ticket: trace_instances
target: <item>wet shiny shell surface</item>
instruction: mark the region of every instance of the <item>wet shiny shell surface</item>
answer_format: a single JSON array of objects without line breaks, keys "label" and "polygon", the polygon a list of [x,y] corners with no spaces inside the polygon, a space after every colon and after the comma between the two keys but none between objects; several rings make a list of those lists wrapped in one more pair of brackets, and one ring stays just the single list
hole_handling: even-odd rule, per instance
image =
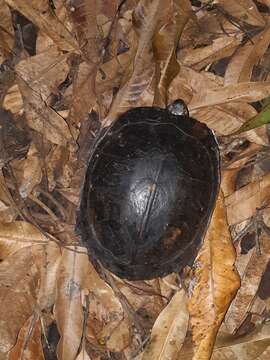
[{"label": "wet shiny shell surface", "polygon": [[150,107],[143,107],[130,110],[121,116],[97,138],[91,154],[82,191],[80,209],[78,217],[78,227],[83,243],[87,247],[90,258],[94,261],[99,260],[105,268],[121,277],[133,280],[153,278],[159,276],[164,276],[174,271],[178,271],[188,264],[192,264],[204,237],[211,217],[220,183],[218,146],[212,131],[205,125],[190,117],[174,115],[165,109]]}]

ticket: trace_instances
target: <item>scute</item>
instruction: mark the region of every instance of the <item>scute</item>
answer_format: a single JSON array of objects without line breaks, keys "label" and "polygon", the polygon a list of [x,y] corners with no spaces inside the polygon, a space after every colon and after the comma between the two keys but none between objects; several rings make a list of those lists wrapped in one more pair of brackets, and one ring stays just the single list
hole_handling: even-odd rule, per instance
[{"label": "scute", "polygon": [[78,225],[82,240],[88,251],[90,257],[93,261],[98,260],[108,269],[120,277],[131,279],[149,279],[159,276],[164,276],[171,272],[180,270],[185,266],[192,263],[203,240],[214,206],[220,183],[218,145],[212,132],[205,125],[190,117],[175,115],[164,109],[149,107],[131,109],[121,116],[97,138],[90,156],[81,197]]}]

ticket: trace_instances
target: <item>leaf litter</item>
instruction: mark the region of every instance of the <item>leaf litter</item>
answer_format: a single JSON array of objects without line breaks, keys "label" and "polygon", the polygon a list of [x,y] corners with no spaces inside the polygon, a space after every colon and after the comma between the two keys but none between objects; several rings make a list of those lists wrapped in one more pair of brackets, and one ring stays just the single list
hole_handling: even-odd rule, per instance
[{"label": "leaf litter", "polygon": [[[35,0],[28,2],[17,0],[0,0],[0,257],[0,359],[49,359],[53,356],[63,360],[140,359],[244,359],[268,359],[270,352],[269,312],[270,308],[269,273],[270,238],[269,173],[270,168],[268,115],[269,93],[269,30],[270,2],[266,0],[217,1],[105,0]],[[134,106],[157,105],[163,107],[175,98],[181,98],[188,104],[191,115],[205,123],[217,133],[222,157],[222,189],[203,245],[192,268],[188,268],[181,274],[172,274],[163,279],[128,282],[104,270],[98,273],[89,261],[75,231],[76,214],[86,161],[93,142],[100,130],[119,115]]]}]

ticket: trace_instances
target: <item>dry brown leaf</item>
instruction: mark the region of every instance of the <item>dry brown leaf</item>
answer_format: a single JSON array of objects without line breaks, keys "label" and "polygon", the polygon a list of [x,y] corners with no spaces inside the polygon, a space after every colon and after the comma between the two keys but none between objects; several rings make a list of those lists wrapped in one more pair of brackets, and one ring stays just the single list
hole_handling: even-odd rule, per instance
[{"label": "dry brown leaf", "polygon": [[188,327],[189,315],[187,307],[187,298],[184,290],[179,290],[174,296],[164,310],[160,314],[155,323],[152,329],[150,341],[142,357],[143,360],[151,360],[178,359],[178,355],[184,341]]},{"label": "dry brown leaf", "polygon": [[216,4],[217,3],[222,6],[223,9],[229,14],[243,22],[256,26],[264,26],[265,22],[263,18],[259,12],[255,4],[252,0],[239,0],[237,1],[233,0],[216,0]]},{"label": "dry brown leaf", "polygon": [[258,255],[255,247],[249,251],[247,255],[239,254],[235,265],[241,277],[241,287],[231,305],[226,316],[225,323],[229,331],[233,333],[239,328],[251,310],[260,282],[262,276],[268,263],[270,250],[270,242],[268,236],[263,235],[260,238],[261,255]]},{"label": "dry brown leaf", "polygon": [[8,189],[5,181],[5,177],[3,175],[2,170],[0,170],[0,216],[3,222],[10,222],[16,219],[17,213],[17,209],[14,208],[12,200],[12,197]]},{"label": "dry brown leaf", "polygon": [[41,326],[39,320],[35,316],[31,316],[20,330],[16,344],[9,354],[9,360],[17,360],[21,359],[26,360],[44,360],[44,358],[41,340]]},{"label": "dry brown leaf", "polygon": [[96,90],[98,94],[102,94],[103,92],[111,90],[115,87],[119,87],[124,73],[126,69],[129,65],[132,60],[130,56],[129,52],[126,52],[101,65],[100,70],[97,74],[96,81]]},{"label": "dry brown leaf", "polygon": [[242,68],[244,67],[254,49],[254,44],[250,43],[252,42],[247,42],[247,43],[237,49],[234,55],[231,59],[226,69],[224,77],[224,85],[228,85],[238,83],[239,81],[239,76],[241,73]]},{"label": "dry brown leaf", "polygon": [[95,78],[96,78],[97,66],[94,64],[89,64],[84,62],[79,65],[78,72],[73,85],[73,94],[69,117],[70,118],[69,122],[74,126],[73,135],[76,139],[78,135],[78,131],[76,131],[77,124],[81,122],[85,117],[89,113],[90,113],[96,101]]},{"label": "dry brown leaf", "polygon": [[75,360],[91,360],[90,356],[88,354],[85,349],[85,346],[83,346],[83,347],[78,355]]},{"label": "dry brown leaf", "polygon": [[46,52],[22,61],[17,65],[16,70],[20,77],[18,81],[20,90],[23,98],[26,117],[30,127],[39,132],[50,141],[56,144],[65,145],[73,140],[67,124],[63,118],[51,107],[47,103],[50,93],[57,93],[57,86],[66,79],[69,68],[67,62],[67,55],[60,53],[54,46]]},{"label": "dry brown leaf", "polygon": [[46,309],[53,305],[55,301],[56,289],[56,284],[57,274],[59,267],[61,259],[61,251],[60,247],[51,241],[49,243],[42,245],[36,246],[32,246],[31,250],[35,260],[35,264],[39,273],[39,279],[40,279],[37,296],[37,303],[40,310]]},{"label": "dry brown leaf", "polygon": [[57,282],[57,295],[54,310],[57,326],[61,337],[57,347],[57,355],[59,360],[74,360],[79,348],[83,331],[83,312],[81,294],[83,287],[84,280],[87,275],[87,269],[88,257],[85,253],[85,248],[74,246],[70,246],[67,248],[63,249],[62,256],[58,271]]},{"label": "dry brown leaf", "polygon": [[48,49],[42,53],[21,61],[16,66],[16,72],[19,76],[28,86],[34,92],[38,93],[41,97],[43,101],[47,101],[50,94],[52,93],[57,94],[58,90],[57,89],[58,85],[62,83],[66,79],[69,69],[68,60],[68,56],[66,53],[62,53],[56,46],[53,46]]},{"label": "dry brown leaf", "polygon": [[128,346],[130,337],[129,330],[129,324],[120,302],[109,285],[102,280],[90,262],[88,262],[87,275],[85,278],[85,282],[84,287],[90,292],[91,296],[89,310],[89,314],[87,330],[87,337],[90,342],[100,346],[105,346],[112,351],[120,352],[121,351]]},{"label": "dry brown leaf", "polygon": [[239,49],[233,57],[226,70],[224,81],[226,85],[235,83],[240,82],[246,82],[251,80],[252,72],[254,66],[258,64],[261,59],[268,48],[270,40],[270,27],[267,27],[264,31],[257,35],[252,39],[253,44],[247,43],[241,48]]},{"label": "dry brown leaf", "polygon": [[37,185],[39,185],[42,179],[42,173],[41,164],[39,156],[40,155],[36,148],[36,147],[33,143],[29,149],[25,160],[16,160],[12,162],[12,166],[17,181],[18,189],[20,194],[23,199],[27,198],[32,192]]},{"label": "dry brown leaf", "polygon": [[155,74],[154,53],[153,55],[152,40],[153,36],[156,31],[161,19],[162,5],[167,8],[166,4],[161,4],[165,1],[156,0],[152,1],[146,0],[141,0],[134,11],[134,26],[138,35],[138,39],[134,43],[134,47],[136,46],[136,42],[138,43],[137,48],[133,50],[135,54],[133,62],[129,68],[127,68],[125,76],[126,80],[124,84],[117,94],[104,124],[108,124],[116,118],[121,113],[127,110],[135,104],[138,106],[145,103],[151,104],[153,102],[154,94],[147,94],[154,78]]},{"label": "dry brown leaf", "polygon": [[4,0],[7,4],[21,13],[37,26],[41,30],[50,37],[61,50],[68,51],[74,51],[79,52],[79,47],[75,38],[70,32],[63,24],[55,15],[52,11],[48,2],[43,0],[35,0],[28,2],[21,0]]},{"label": "dry brown leaf", "polygon": [[25,113],[29,127],[33,129],[42,134],[46,139],[55,144],[66,146],[69,143],[73,143],[72,137],[68,126],[66,122],[59,114],[46,104],[41,95],[35,92],[27,85],[23,82],[20,81],[19,84],[20,89],[23,96]]},{"label": "dry brown leaf", "polygon": [[[159,282],[156,279],[151,281],[145,282],[133,282],[128,283],[121,281],[117,281],[117,286],[123,295],[130,305],[132,310],[136,312],[138,315],[142,314],[142,317],[139,316],[141,326],[142,326],[144,331],[148,329],[150,330],[154,324],[155,321],[160,313],[166,305],[166,299],[162,298],[161,293]],[[144,314],[148,314],[145,318]]]},{"label": "dry brown leaf", "polygon": [[225,199],[226,208],[227,212],[228,222],[230,226],[236,224],[240,223],[252,217],[255,213],[257,208],[261,207],[263,201],[269,196],[270,184],[270,174],[267,174],[257,181],[249,184],[243,187],[236,191]]},{"label": "dry brown leaf", "polygon": [[235,338],[225,333],[220,332],[217,337],[214,351],[211,359],[216,360],[244,360],[242,359],[249,360],[268,360],[268,357],[259,357],[261,356],[266,352],[270,342],[270,328],[269,324],[264,324],[259,326],[250,333],[240,336],[242,337]]},{"label": "dry brown leaf", "polygon": [[101,8],[103,1],[99,0],[90,1],[79,1],[70,3],[70,14],[73,20],[73,21],[79,42],[80,47],[90,64],[98,64],[100,60],[100,56],[103,45],[102,37],[97,22],[98,18],[101,14]]},{"label": "dry brown leaf", "polygon": [[214,62],[224,58],[232,55],[237,47],[241,44],[241,36],[231,37],[226,35],[213,40],[213,43],[209,45],[202,48],[188,49],[185,51],[180,52],[179,59],[185,66],[191,67],[195,70],[201,70],[206,66]]},{"label": "dry brown leaf", "polygon": [[[200,93],[204,97],[207,90],[209,91],[213,90],[222,91],[222,78],[206,72],[198,72],[182,65],[179,74],[175,79],[170,89],[170,101],[180,97],[187,101],[191,115],[203,122],[216,131],[218,135],[227,135],[234,131],[238,128],[251,117],[257,114],[256,110],[252,106],[241,101],[233,101],[212,106],[209,106],[196,109],[192,108],[192,96],[196,98],[200,97]],[[261,128],[248,132],[245,136],[252,141],[259,144],[267,144],[268,142],[265,128]],[[182,95],[183,87],[186,87],[188,95]],[[180,82],[181,87],[178,86]]]},{"label": "dry brown leaf", "polygon": [[21,249],[26,247],[30,248],[31,245],[44,244],[46,245],[48,242],[48,238],[44,235],[32,225],[30,223],[23,221],[15,221],[11,223],[0,223],[0,257],[2,261],[16,252]]},{"label": "dry brown leaf", "polygon": [[170,11],[167,16],[169,20],[160,28],[158,32],[155,32],[153,40],[153,49],[155,58],[158,68],[156,80],[158,84],[155,94],[153,104],[157,106],[165,107],[167,104],[168,90],[169,86],[173,79],[178,73],[180,68],[176,56],[176,50],[179,40],[181,34],[192,13],[191,3],[187,0],[175,0],[170,8]]},{"label": "dry brown leaf", "polygon": [[[4,0],[0,0],[0,60],[0,64],[4,61],[11,51],[13,47],[14,43],[14,29],[12,23],[12,19],[10,11]],[[3,57],[1,60],[2,55]]]},{"label": "dry brown leaf", "polygon": [[[208,126],[216,131],[218,135],[228,135],[237,129],[252,116],[257,114],[256,110],[250,105],[244,103],[236,102],[232,102],[226,104],[211,106],[196,110],[192,111],[192,115],[197,119],[207,124]],[[254,130],[252,134],[255,134]]]},{"label": "dry brown leaf", "polygon": [[215,89],[211,89],[205,88],[205,93],[198,93],[194,95],[189,105],[191,111],[197,109],[209,106],[212,106],[231,102],[236,101],[251,102],[255,102],[264,99],[270,95],[270,82],[246,82],[244,83],[234,84]]},{"label": "dry brown leaf", "polygon": [[0,353],[8,352],[15,344],[17,337],[19,331],[25,322],[32,314],[36,305],[36,289],[38,286],[38,274],[35,266],[33,257],[29,247],[26,247],[14,253],[5,259],[0,265],[0,300],[1,304],[0,311],[0,340]]},{"label": "dry brown leaf", "polygon": [[195,276],[191,283],[195,283],[189,303],[189,310],[191,317],[192,333],[196,346],[194,360],[201,360],[210,358],[214,344],[217,331],[234,296],[240,285],[238,275],[234,268],[235,254],[227,224],[223,201],[222,193],[220,193],[213,215],[211,222],[206,235],[202,249],[201,249],[195,262]]}]

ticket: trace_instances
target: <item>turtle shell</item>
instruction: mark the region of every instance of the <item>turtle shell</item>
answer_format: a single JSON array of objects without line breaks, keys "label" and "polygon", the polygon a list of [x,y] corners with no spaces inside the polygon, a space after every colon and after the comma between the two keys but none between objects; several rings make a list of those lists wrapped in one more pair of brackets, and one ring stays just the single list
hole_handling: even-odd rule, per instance
[{"label": "turtle shell", "polygon": [[120,277],[132,280],[149,279],[159,276],[164,276],[172,272],[181,270],[184,266],[192,264],[204,237],[214,208],[220,182],[219,157],[218,145],[214,134],[207,126],[188,116],[175,115],[167,110],[155,107],[138,107],[130,110],[122,115],[98,136],[91,152],[81,196],[81,202],[78,217],[78,228],[83,244],[87,247],[90,258],[95,262],[100,261],[104,267]]}]

